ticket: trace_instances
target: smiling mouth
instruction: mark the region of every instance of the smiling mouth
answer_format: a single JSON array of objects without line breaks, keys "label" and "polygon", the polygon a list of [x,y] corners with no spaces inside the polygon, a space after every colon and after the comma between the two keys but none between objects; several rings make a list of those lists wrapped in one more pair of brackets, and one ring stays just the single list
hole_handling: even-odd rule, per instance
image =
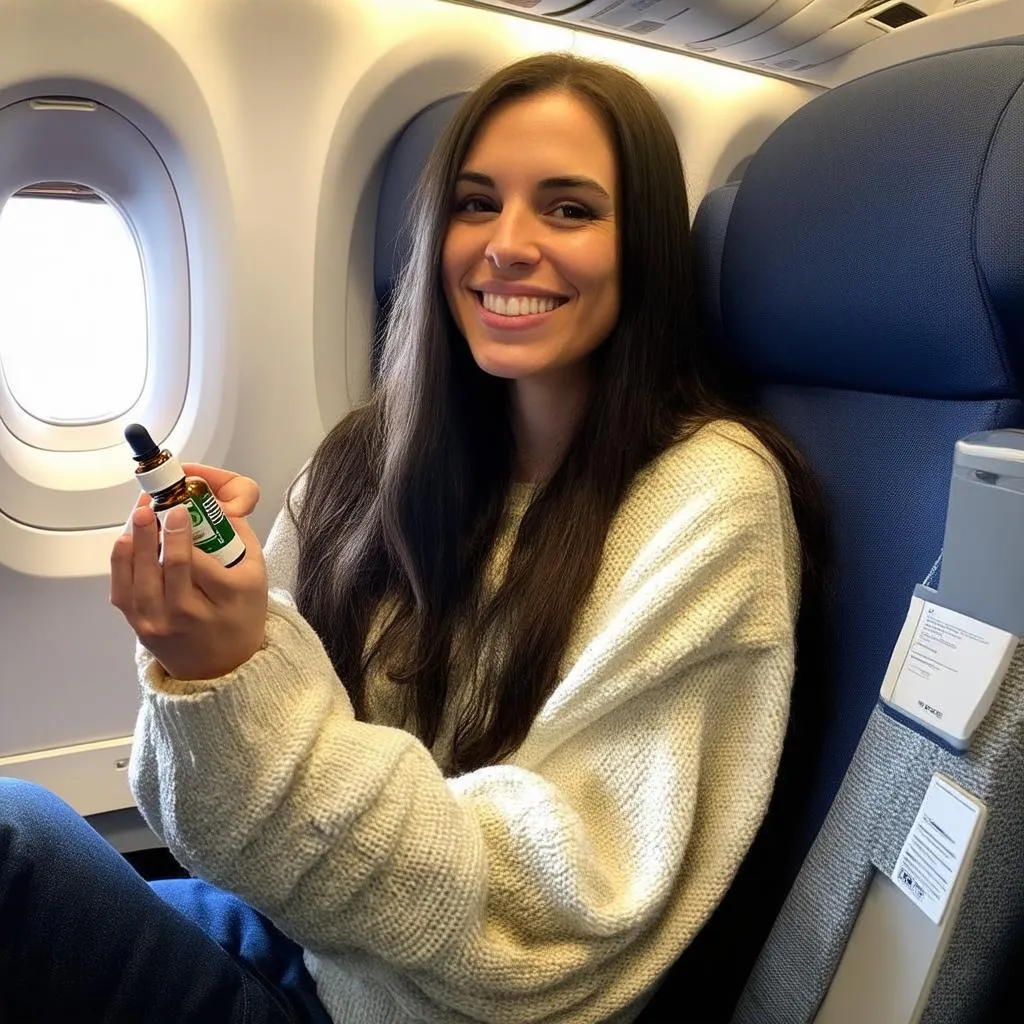
[{"label": "smiling mouth", "polygon": [[557,297],[524,295],[518,296],[509,296],[473,290],[477,301],[484,309],[493,314],[510,318],[539,315],[551,312],[568,302],[567,298]]}]

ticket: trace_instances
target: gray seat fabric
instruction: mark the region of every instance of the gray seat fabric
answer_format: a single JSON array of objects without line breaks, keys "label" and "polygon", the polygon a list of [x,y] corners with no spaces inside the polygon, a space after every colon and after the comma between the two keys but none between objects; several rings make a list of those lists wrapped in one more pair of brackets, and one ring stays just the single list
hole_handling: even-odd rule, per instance
[{"label": "gray seat fabric", "polygon": [[1024,647],[1018,653],[990,713],[974,735],[968,756],[959,757],[877,709],[873,712],[835,803],[762,952],[734,1018],[737,1024],[795,1024],[813,1019],[827,992],[875,869],[890,876],[934,771],[943,773],[988,804],[988,820],[951,942],[922,1019],[926,1024],[966,1024],[1002,1020],[991,1000],[1012,956],[1024,917]]}]

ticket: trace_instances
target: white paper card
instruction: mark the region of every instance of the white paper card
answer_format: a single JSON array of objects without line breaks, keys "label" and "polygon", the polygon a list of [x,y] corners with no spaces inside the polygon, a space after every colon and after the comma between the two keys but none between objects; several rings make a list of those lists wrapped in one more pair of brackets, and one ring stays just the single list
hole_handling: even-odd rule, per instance
[{"label": "white paper card", "polygon": [[891,877],[893,882],[936,924],[940,924],[951,894],[961,874],[973,856],[985,817],[986,806],[943,775],[934,774],[910,831],[898,857]]},{"label": "white paper card", "polygon": [[915,596],[912,600],[907,619],[893,653],[881,690],[882,699],[957,742],[965,742],[987,712],[1016,650],[1018,639],[1009,633],[960,613],[923,600]]}]

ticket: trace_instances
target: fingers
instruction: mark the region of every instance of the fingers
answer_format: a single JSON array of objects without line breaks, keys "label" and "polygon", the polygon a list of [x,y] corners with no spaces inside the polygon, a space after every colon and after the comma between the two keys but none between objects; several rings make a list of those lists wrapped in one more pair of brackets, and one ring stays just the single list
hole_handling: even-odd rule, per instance
[{"label": "fingers", "polygon": [[159,539],[156,518],[150,507],[139,507],[132,514],[133,582],[133,598],[136,621],[134,625],[137,631],[162,621],[164,606],[164,587],[161,567],[158,558]]},{"label": "fingers", "polygon": [[183,467],[189,475],[201,477],[209,484],[219,502],[227,515],[240,517],[249,515],[255,509],[260,497],[260,490],[256,481],[251,478],[216,467],[190,463],[185,463]]},{"label": "fingers", "polygon": [[247,549],[243,560],[230,568],[225,567],[214,557],[200,550],[192,550],[192,582],[210,601],[217,603],[227,600],[241,588],[249,586],[265,586],[266,569],[262,548],[257,537],[245,520],[231,517],[230,522]]},{"label": "fingers", "polygon": [[191,605],[193,598],[192,565],[193,553],[191,519],[187,511],[179,505],[170,511],[163,523],[163,593],[167,613],[171,615]]},{"label": "fingers", "polygon": [[133,581],[133,544],[130,532],[125,532],[115,542],[111,555],[110,603],[126,615],[131,612],[134,606]]},{"label": "fingers", "polygon": [[[245,559],[229,569],[212,556],[193,547],[191,519],[184,508],[171,509],[163,521],[162,530],[149,503],[141,500],[131,515],[125,535],[116,541],[111,554],[110,602],[122,611],[143,642],[172,635],[183,620],[208,614],[210,603],[230,605],[243,593],[266,592],[266,571],[262,548],[257,537],[244,519],[231,516],[230,521],[247,549]],[[247,478],[235,478],[250,484]]]},{"label": "fingers", "polygon": [[184,508],[178,507],[169,512],[160,530],[152,509],[144,506],[133,511],[127,532],[116,541],[111,556],[111,603],[124,614],[143,642],[171,634],[180,616],[202,612],[192,581],[192,561],[193,553],[191,520]]},{"label": "fingers", "polygon": [[[226,514],[231,517],[243,517],[251,514],[257,505],[260,498],[260,488],[254,479],[227,470],[202,464],[184,463],[183,467],[187,475],[200,477],[208,483]],[[136,503],[136,508],[149,505],[153,501],[148,493],[142,493]]]},{"label": "fingers", "polygon": [[258,503],[260,496],[260,490],[256,481],[248,477],[236,475],[222,486],[219,490],[215,488],[215,493],[226,515],[230,517],[243,517],[252,513]]},{"label": "fingers", "polygon": [[262,545],[246,519],[232,517],[231,522],[236,532],[242,540],[246,547],[246,560],[252,556],[262,562],[263,558]]},{"label": "fingers", "polygon": [[187,462],[182,464],[185,471],[189,476],[197,476],[207,481],[214,490],[218,490],[240,475],[236,473],[219,467]]}]

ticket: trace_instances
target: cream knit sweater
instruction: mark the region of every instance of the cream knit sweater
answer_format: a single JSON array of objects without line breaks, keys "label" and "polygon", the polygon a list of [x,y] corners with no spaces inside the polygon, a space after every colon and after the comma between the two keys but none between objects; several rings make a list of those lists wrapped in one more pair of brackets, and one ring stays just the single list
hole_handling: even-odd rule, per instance
[{"label": "cream knit sweater", "polygon": [[519,750],[504,763],[448,779],[419,739],[386,723],[388,684],[377,680],[370,721],[359,721],[316,635],[290,602],[297,544],[286,514],[279,516],[267,546],[272,591],[265,648],[227,677],[199,682],[168,680],[148,651],[138,650],[142,697],[130,767],[131,787],[147,822],[191,872],[238,894],[300,943],[324,1005],[338,1024],[394,1024],[413,1021],[584,1022],[633,1020],[653,983],[693,937],[725,891],[766,810],[786,725],[798,596],[798,546],[786,487],[780,470],[749,433],[723,421],[667,451],[635,481],[610,529],[598,578],[566,652],[561,679]]}]

